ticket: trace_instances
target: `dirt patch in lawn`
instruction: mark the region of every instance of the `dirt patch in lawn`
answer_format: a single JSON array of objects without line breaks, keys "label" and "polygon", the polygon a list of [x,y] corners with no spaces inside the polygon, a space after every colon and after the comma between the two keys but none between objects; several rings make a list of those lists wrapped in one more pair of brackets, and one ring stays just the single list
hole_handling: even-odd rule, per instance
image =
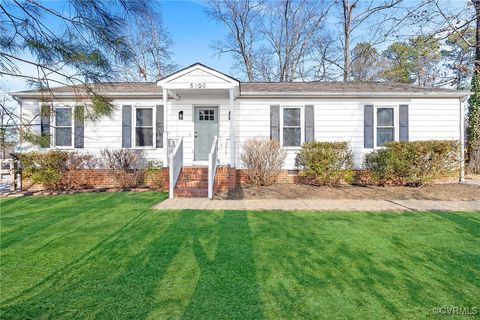
[{"label": "dirt patch in lawn", "polygon": [[216,198],[221,199],[296,199],[300,198],[307,199],[363,199],[386,200],[416,199],[421,200],[476,200],[480,199],[480,186],[454,183],[452,184],[443,184],[414,188],[416,187],[384,187],[370,186],[366,187],[362,186],[320,187],[307,185],[291,184],[278,184],[267,187],[258,187],[251,185],[244,185],[238,186],[236,190],[232,192],[217,195]]}]

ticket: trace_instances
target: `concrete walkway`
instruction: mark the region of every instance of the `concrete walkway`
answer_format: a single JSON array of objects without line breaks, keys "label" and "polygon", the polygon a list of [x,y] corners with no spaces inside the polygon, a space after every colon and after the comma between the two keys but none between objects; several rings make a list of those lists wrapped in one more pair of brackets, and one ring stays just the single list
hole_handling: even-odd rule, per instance
[{"label": "concrete walkway", "polygon": [[201,210],[273,210],[294,211],[298,210],[305,211],[437,211],[441,210],[450,211],[480,211],[480,200],[466,201],[446,201],[424,200],[373,200],[325,199],[302,199],[288,200],[270,199],[248,200],[211,200],[203,198],[175,198],[173,199],[168,199],[154,206],[155,209],[166,210],[192,209]]}]

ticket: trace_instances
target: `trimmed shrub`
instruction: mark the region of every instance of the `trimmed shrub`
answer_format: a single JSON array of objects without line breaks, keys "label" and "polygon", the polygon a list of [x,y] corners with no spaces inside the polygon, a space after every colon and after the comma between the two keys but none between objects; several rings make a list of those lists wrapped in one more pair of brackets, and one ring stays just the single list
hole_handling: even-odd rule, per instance
[{"label": "trimmed shrub", "polygon": [[458,141],[429,140],[429,141],[397,142],[389,142],[385,144],[385,148],[375,150],[365,156],[364,165],[366,169],[371,171],[374,182],[383,185],[389,184],[396,185],[419,186],[429,184],[435,181],[452,175],[453,171],[457,169],[459,165],[459,145]]},{"label": "trimmed shrub", "polygon": [[163,189],[164,183],[163,165],[162,161],[149,161],[145,170],[144,182],[145,184],[157,189]]},{"label": "trimmed shrub", "polygon": [[43,184],[46,188],[54,190],[58,189],[60,186],[59,184],[63,176],[67,169],[67,161],[69,157],[69,153],[64,151],[53,150],[46,152],[34,152],[22,153],[18,155],[19,160],[21,164],[22,174],[24,178],[32,180],[33,182]]},{"label": "trimmed shrub", "polygon": [[241,160],[245,167],[248,178],[251,183],[260,186],[266,186],[273,185],[277,180],[284,163],[286,156],[286,151],[280,148],[280,143],[276,140],[271,140],[254,138],[247,140],[243,146],[243,150],[241,156]]},{"label": "trimmed shrub", "polygon": [[296,158],[296,163],[300,170],[300,175],[307,177],[307,182],[312,184],[321,185],[338,185],[342,183],[350,183],[353,176],[353,155],[347,142],[305,142],[302,147]]}]

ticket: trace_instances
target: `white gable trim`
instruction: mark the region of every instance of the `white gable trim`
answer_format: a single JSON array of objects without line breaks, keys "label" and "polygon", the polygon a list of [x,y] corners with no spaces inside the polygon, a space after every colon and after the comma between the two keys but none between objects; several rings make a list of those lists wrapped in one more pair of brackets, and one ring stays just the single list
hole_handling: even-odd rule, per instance
[{"label": "white gable trim", "polygon": [[[233,78],[215,70],[198,63],[190,66],[168,76],[158,81],[157,80],[157,85],[165,89],[200,89],[198,90],[207,89],[227,89],[234,88],[239,86],[239,81]],[[199,70],[216,79],[221,80],[220,82],[204,83],[193,83],[189,81],[184,82],[178,81],[181,77],[185,77],[190,74],[198,70]]]}]

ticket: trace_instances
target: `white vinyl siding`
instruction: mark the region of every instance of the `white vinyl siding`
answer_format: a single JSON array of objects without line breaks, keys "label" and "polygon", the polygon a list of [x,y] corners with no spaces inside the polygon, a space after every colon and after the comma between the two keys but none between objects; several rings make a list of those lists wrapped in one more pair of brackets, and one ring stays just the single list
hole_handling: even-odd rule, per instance
[{"label": "white vinyl siding", "polygon": [[[365,154],[372,150],[363,148],[363,106],[370,104],[378,106],[409,104],[409,141],[439,139],[459,140],[459,100],[454,98],[381,99],[244,99],[240,98],[235,101],[234,109],[236,124],[235,136],[236,140],[236,167],[242,168],[240,161],[242,146],[248,139],[256,137],[270,139],[270,105],[280,105],[286,107],[296,107],[306,105],[314,105],[315,141],[347,141],[353,150],[355,168],[360,168]],[[230,122],[227,117],[230,110],[227,94],[216,97],[212,94],[203,97],[203,91],[193,98],[184,97],[180,100],[169,100],[166,107],[168,132],[168,139],[184,137],[184,165],[193,165],[193,106],[219,106],[219,155],[221,164],[230,164]],[[85,121],[84,148],[77,151],[98,154],[102,148],[114,149],[121,148],[122,134],[122,105],[133,105],[132,110],[136,107],[145,107],[164,104],[160,97],[155,99],[115,99],[111,102],[117,107],[110,116],[106,116],[95,122]],[[32,127],[35,132],[40,133],[39,101],[24,99],[21,113],[25,119],[32,121]],[[142,150],[147,160],[162,160],[167,148],[148,148]],[[298,150],[287,147],[287,157],[284,169],[295,169],[295,160]],[[18,147],[18,151],[38,150],[39,148],[25,142]],[[75,101],[62,101],[62,105],[74,105]],[[178,119],[178,112],[183,110],[183,120]]]}]

